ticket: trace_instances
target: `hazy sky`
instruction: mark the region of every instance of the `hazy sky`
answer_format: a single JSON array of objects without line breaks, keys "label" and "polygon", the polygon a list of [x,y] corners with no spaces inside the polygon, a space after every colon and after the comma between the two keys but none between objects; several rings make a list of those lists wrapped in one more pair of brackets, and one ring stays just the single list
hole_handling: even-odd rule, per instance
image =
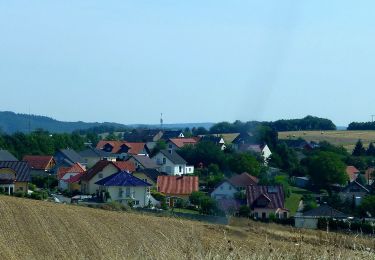
[{"label": "hazy sky", "polygon": [[262,0],[252,1],[190,0],[108,1],[98,0],[0,0],[0,109],[29,113],[47,115],[61,120],[112,121],[123,123],[158,123],[160,112],[164,112],[164,123],[191,122],[207,122],[243,120],[274,120],[282,118],[298,118],[310,114],[329,118],[339,125],[344,125],[351,121],[368,121],[375,112],[375,1],[316,0],[312,1]]}]

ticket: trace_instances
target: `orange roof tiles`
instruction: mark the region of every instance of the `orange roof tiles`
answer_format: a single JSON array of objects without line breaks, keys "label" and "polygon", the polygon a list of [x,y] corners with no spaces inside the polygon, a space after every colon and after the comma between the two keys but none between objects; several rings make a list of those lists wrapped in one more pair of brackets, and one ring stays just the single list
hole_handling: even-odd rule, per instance
[{"label": "orange roof tiles", "polygon": [[84,167],[80,164],[79,163],[75,163],[73,166],[69,167],[60,167],[57,173],[57,177],[59,180],[63,178],[67,173],[85,173],[86,171]]},{"label": "orange roof tiles", "polygon": [[197,139],[195,138],[170,138],[172,139],[168,139],[179,148],[181,148],[187,145],[195,145],[197,143]]},{"label": "orange roof tiles", "polygon": [[358,175],[360,172],[356,167],[352,166],[347,166],[346,171],[350,181],[351,182],[355,181],[357,179]]},{"label": "orange roof tiles", "polygon": [[164,194],[169,195],[190,195],[190,194],[199,190],[199,178],[196,176],[159,176],[157,182],[158,191]]}]

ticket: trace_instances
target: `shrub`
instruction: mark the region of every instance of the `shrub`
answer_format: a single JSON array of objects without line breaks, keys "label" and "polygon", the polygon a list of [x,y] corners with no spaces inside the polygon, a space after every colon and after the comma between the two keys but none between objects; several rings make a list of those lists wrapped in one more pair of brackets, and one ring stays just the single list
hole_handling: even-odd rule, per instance
[{"label": "shrub", "polygon": [[244,205],[245,206],[241,206],[239,210],[239,216],[242,217],[249,217],[251,212],[250,208],[248,206]]},{"label": "shrub", "polygon": [[16,197],[21,197],[21,198],[26,196],[26,194],[24,192],[18,191],[19,192],[15,192],[14,195]]},{"label": "shrub", "polygon": [[151,191],[151,195],[152,195],[154,199],[160,202],[167,197],[163,194],[159,192],[155,191]]}]

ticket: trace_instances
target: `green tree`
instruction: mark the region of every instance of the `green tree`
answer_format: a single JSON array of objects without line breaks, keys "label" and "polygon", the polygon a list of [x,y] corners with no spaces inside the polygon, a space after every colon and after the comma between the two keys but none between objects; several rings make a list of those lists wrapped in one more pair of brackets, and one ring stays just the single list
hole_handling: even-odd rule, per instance
[{"label": "green tree", "polygon": [[361,204],[359,207],[360,212],[362,216],[373,217],[375,216],[375,197],[374,195],[370,195],[368,196],[367,196],[363,199]]},{"label": "green tree", "polygon": [[329,152],[320,152],[315,155],[311,157],[308,163],[308,168],[309,174],[314,185],[315,185],[319,188],[324,188],[330,191],[331,189],[331,185],[336,184],[344,184],[348,181],[348,177],[345,170],[346,166],[342,161],[339,155]]},{"label": "green tree", "polygon": [[230,168],[233,172],[240,174],[244,172],[248,172],[250,174],[255,176],[259,176],[261,168],[260,164],[256,159],[255,157],[249,154],[241,153],[239,154],[233,154],[229,162]]},{"label": "green tree", "polygon": [[371,142],[368,149],[367,148],[366,155],[369,156],[375,156],[375,144],[374,146],[373,142]]},{"label": "green tree", "polygon": [[163,140],[158,140],[156,143],[155,147],[152,149],[151,153],[151,157],[154,156],[162,150],[163,150],[167,149],[167,145],[165,141]]},{"label": "green tree", "polygon": [[198,191],[197,192],[193,192],[190,196],[189,199],[191,204],[195,205],[196,206],[200,206],[201,198],[205,196],[206,196],[204,192]]},{"label": "green tree", "polygon": [[366,150],[363,145],[362,141],[359,139],[357,142],[352,154],[354,156],[365,156],[366,154]]}]

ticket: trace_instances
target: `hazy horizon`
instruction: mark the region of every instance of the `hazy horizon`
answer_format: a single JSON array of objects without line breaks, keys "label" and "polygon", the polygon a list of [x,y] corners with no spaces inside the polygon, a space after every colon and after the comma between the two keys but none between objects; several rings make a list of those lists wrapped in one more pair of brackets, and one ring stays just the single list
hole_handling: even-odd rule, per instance
[{"label": "hazy horizon", "polygon": [[48,116],[61,121],[112,122],[127,124],[158,124],[162,112],[165,124],[182,123],[197,123],[242,120],[274,121],[280,119],[300,118],[310,115],[331,119],[337,126],[344,126],[353,121],[370,121],[375,109],[371,111],[374,75],[375,51],[373,47],[375,42],[373,13],[375,9],[375,2],[363,1],[359,4],[351,1],[316,1],[312,2],[290,1],[198,1],[178,2],[170,0],[150,1],[101,1],[93,0],[71,1],[14,0],[0,2],[0,88],[6,94],[0,95],[0,110]]}]

